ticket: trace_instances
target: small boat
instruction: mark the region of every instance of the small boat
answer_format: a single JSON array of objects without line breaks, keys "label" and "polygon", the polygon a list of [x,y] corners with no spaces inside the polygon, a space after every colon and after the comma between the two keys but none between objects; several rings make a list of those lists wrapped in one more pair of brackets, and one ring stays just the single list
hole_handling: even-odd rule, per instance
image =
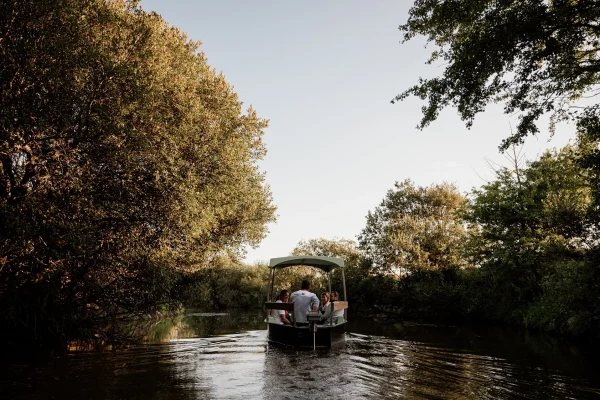
[{"label": "small boat", "polygon": [[[267,311],[268,339],[274,342],[296,347],[331,347],[340,342],[344,342],[348,307],[344,271],[344,262],[341,258],[309,256],[298,256],[296,257],[283,257],[271,259],[269,263],[270,268],[268,297],[265,306]],[[343,301],[332,302],[332,310],[331,317],[324,321],[320,320],[319,312],[310,312],[308,317],[309,321],[308,325],[298,325],[295,319],[295,305],[291,303],[272,302],[276,270],[294,266],[311,266],[322,270],[327,273],[328,289],[331,293],[330,272],[337,268],[341,268],[343,287]],[[291,317],[291,325],[276,323],[269,310],[285,310],[289,312]],[[333,317],[334,311],[344,310],[344,316]]]}]

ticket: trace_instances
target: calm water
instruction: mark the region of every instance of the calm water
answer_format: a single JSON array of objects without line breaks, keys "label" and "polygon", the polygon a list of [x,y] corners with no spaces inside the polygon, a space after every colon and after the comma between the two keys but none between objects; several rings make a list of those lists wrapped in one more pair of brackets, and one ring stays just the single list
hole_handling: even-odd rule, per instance
[{"label": "calm water", "polygon": [[566,344],[552,337],[490,327],[445,327],[407,323],[379,325],[370,320],[354,320],[349,323],[346,343],[338,348],[300,351],[268,344],[261,314],[252,313],[227,315],[190,313],[183,318],[160,322],[147,339],[149,344],[104,353],[74,352],[65,357],[35,362],[3,361],[0,365],[0,398],[114,399],[279,399],[396,398],[450,399],[521,398],[537,399],[558,398],[600,398],[600,368],[596,356],[580,347]]}]

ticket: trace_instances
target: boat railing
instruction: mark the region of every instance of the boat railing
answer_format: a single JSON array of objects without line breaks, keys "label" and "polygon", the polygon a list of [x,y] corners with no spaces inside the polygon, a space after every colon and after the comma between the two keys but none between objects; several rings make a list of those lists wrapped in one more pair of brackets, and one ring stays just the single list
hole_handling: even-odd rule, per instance
[{"label": "boat railing", "polygon": [[289,312],[291,316],[292,320],[292,322],[291,320],[292,326],[296,326],[295,315],[296,315],[295,310],[295,304],[293,303],[271,302],[266,302],[264,307],[268,310],[284,310]]}]

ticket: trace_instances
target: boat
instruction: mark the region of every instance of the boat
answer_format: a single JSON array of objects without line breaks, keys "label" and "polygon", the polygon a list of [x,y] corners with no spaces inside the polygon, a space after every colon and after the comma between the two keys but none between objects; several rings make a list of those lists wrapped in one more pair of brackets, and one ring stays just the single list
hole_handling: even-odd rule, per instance
[{"label": "boat", "polygon": [[[286,257],[272,258],[269,263],[270,270],[267,300],[265,307],[267,312],[268,336],[269,341],[295,347],[331,347],[345,340],[345,334],[348,304],[346,294],[346,288],[344,272],[344,262],[342,258],[310,256],[297,256],[295,257]],[[333,311],[344,310],[344,316],[334,317],[332,312],[331,317],[324,321],[320,321],[320,315],[317,311],[308,315],[309,325],[298,325],[295,319],[295,305],[291,303],[274,302],[273,295],[276,274],[276,270],[297,266],[309,266],[321,269],[327,274],[328,289],[331,293],[331,286],[330,273],[335,269],[340,268],[342,273],[343,291],[343,301],[332,302]],[[271,310],[285,310],[290,312],[291,324],[278,324],[271,315]]]}]

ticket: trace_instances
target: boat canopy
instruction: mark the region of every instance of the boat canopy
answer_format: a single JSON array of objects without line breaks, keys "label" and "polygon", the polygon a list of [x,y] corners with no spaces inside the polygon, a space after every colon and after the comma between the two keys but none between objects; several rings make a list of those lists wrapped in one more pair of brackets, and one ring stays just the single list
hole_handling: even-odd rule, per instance
[{"label": "boat canopy", "polygon": [[272,258],[269,263],[269,268],[278,269],[293,266],[310,266],[318,268],[326,272],[330,272],[336,268],[344,268],[344,261],[340,258],[312,256],[297,256],[293,257],[286,257]]}]

